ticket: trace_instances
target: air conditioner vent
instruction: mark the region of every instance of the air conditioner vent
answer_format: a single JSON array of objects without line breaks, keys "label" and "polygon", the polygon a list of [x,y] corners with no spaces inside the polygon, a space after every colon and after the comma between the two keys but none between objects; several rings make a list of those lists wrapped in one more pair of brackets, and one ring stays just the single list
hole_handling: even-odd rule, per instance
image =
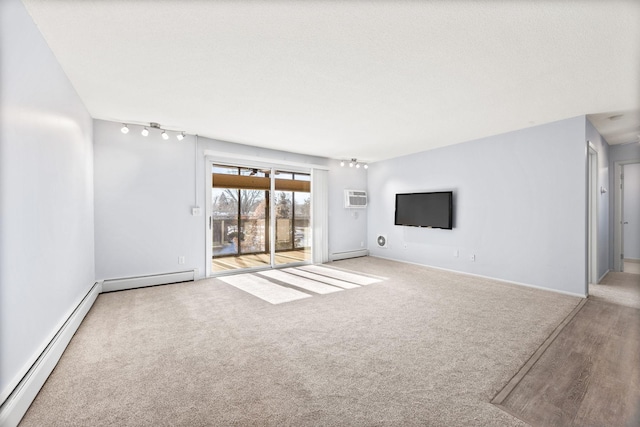
[{"label": "air conditioner vent", "polygon": [[367,192],[363,190],[344,190],[345,198],[345,208],[367,208]]}]

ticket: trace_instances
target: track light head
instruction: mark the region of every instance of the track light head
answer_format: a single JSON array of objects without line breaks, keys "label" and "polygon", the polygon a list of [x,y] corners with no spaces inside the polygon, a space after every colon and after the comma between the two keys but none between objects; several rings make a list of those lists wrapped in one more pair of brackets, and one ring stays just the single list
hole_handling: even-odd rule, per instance
[{"label": "track light head", "polygon": [[360,163],[356,162],[355,166],[356,168],[360,168]]},{"label": "track light head", "polygon": [[182,133],[180,133],[175,137],[180,141],[182,141],[185,137],[185,132],[180,132]]},{"label": "track light head", "polygon": [[349,167],[353,167],[354,166],[354,162],[352,161],[349,162]]},{"label": "track light head", "polygon": [[368,169],[368,164],[365,164],[363,165],[364,169]]},{"label": "track light head", "polygon": [[163,130],[161,135],[164,140],[168,140],[169,139],[169,135],[167,134],[165,130]]},{"label": "track light head", "polygon": [[340,161],[340,166],[343,167],[345,166],[345,161],[343,160]]},{"label": "track light head", "polygon": [[142,131],[141,132],[142,136],[146,136],[145,137],[149,135],[149,131],[147,127],[144,127]]},{"label": "track light head", "polygon": [[123,128],[122,126],[121,131],[123,134],[127,134],[129,132],[129,128],[128,128],[127,124],[123,124]]}]

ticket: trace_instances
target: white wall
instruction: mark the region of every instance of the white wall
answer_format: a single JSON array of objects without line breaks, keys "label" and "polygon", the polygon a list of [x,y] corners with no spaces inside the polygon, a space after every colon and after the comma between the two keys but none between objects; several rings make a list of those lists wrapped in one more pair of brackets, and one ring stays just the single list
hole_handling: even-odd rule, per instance
[{"label": "white wall", "polygon": [[[366,175],[346,174],[339,166],[338,162],[327,159],[242,145],[199,137],[196,159],[195,136],[188,136],[182,141],[177,141],[173,135],[168,141],[162,140],[156,132],[146,137],[140,135],[141,126],[130,126],[131,130],[127,135],[120,133],[121,123],[94,120],[96,277],[100,279],[122,278],[198,269],[200,278],[205,274],[205,259],[206,216],[191,216],[191,208],[197,204],[205,211],[205,152],[212,151],[279,161],[330,166],[329,177],[330,210],[329,229],[344,230],[357,221],[357,226],[348,229],[348,233],[337,232],[329,235],[329,251],[359,249],[361,241],[366,241],[366,219],[343,224],[344,207],[335,203],[336,195],[341,198],[342,188],[361,187],[366,183]],[[185,256],[185,265],[178,264],[178,256]]]},{"label": "white wall", "polygon": [[624,234],[623,239],[623,253],[625,259],[631,259],[640,260],[640,163],[629,164],[624,166],[624,184],[623,188],[624,194],[623,217],[623,221],[628,223],[623,226],[623,230]]},{"label": "white wall", "polygon": [[610,263],[610,255],[612,234],[610,234],[610,211],[609,206],[614,194],[609,187],[609,146],[605,139],[602,137],[589,120],[586,120],[586,139],[594,145],[598,156],[598,188],[603,187],[608,191],[605,193],[598,192],[598,239],[597,243],[598,247],[598,278],[603,277],[612,266]]},{"label": "white wall", "polygon": [[331,164],[332,168],[329,175],[330,196],[329,194],[330,217],[329,237],[330,247],[329,253],[334,254],[367,249],[367,217],[368,209],[344,207],[344,190],[367,190],[367,170],[360,168],[340,167],[339,162],[334,160]]},{"label": "white wall", "polygon": [[0,6],[0,326],[0,403],[4,401],[71,312],[94,284],[92,129],[91,118],[20,0],[2,0]]},{"label": "white wall", "polygon": [[[368,171],[370,199],[368,219],[369,248],[374,255],[506,280],[581,295],[586,293],[586,161],[585,116],[575,118],[371,164]],[[454,230],[445,230],[394,226],[394,197],[397,192],[454,190]],[[390,247],[386,249],[377,248],[375,241],[377,233],[387,234]],[[476,256],[475,263],[470,260],[471,254]],[[457,249],[459,256],[453,257]]]}]

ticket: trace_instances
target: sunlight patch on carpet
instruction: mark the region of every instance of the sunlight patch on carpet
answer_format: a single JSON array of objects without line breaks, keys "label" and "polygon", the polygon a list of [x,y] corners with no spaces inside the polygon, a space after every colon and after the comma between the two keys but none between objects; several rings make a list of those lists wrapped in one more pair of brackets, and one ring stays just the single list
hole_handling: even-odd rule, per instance
[{"label": "sunlight patch on carpet", "polygon": [[297,300],[310,297],[312,295],[283,286],[278,285],[266,279],[261,278],[252,274],[241,274],[218,278],[228,284],[246,292],[272,304],[278,304]]},{"label": "sunlight patch on carpet", "polygon": [[218,278],[226,283],[272,304],[279,304],[298,300],[316,295],[323,295],[361,287],[383,281],[381,279],[365,276],[357,273],[320,266],[309,265],[300,267],[294,267],[281,270],[267,270],[256,273],[246,273]]},{"label": "sunlight patch on carpet", "polygon": [[353,273],[317,265],[307,265],[307,266],[298,267],[303,270],[315,273],[337,279],[357,284],[363,286],[381,282],[382,280]]}]

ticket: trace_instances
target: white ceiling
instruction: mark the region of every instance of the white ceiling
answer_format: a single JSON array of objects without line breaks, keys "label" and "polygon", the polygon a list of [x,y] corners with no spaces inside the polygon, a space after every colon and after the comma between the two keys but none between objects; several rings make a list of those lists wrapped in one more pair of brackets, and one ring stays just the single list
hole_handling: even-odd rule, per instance
[{"label": "white ceiling", "polygon": [[[622,139],[608,142],[630,142],[640,131],[640,1],[596,0],[566,1],[292,1],[185,1],[23,0],[93,118],[132,123],[159,122],[163,127],[223,140],[314,155],[375,161],[585,114],[601,115],[608,131],[618,133],[623,122],[628,128]],[[631,116],[631,120],[607,120],[619,111]]]}]

